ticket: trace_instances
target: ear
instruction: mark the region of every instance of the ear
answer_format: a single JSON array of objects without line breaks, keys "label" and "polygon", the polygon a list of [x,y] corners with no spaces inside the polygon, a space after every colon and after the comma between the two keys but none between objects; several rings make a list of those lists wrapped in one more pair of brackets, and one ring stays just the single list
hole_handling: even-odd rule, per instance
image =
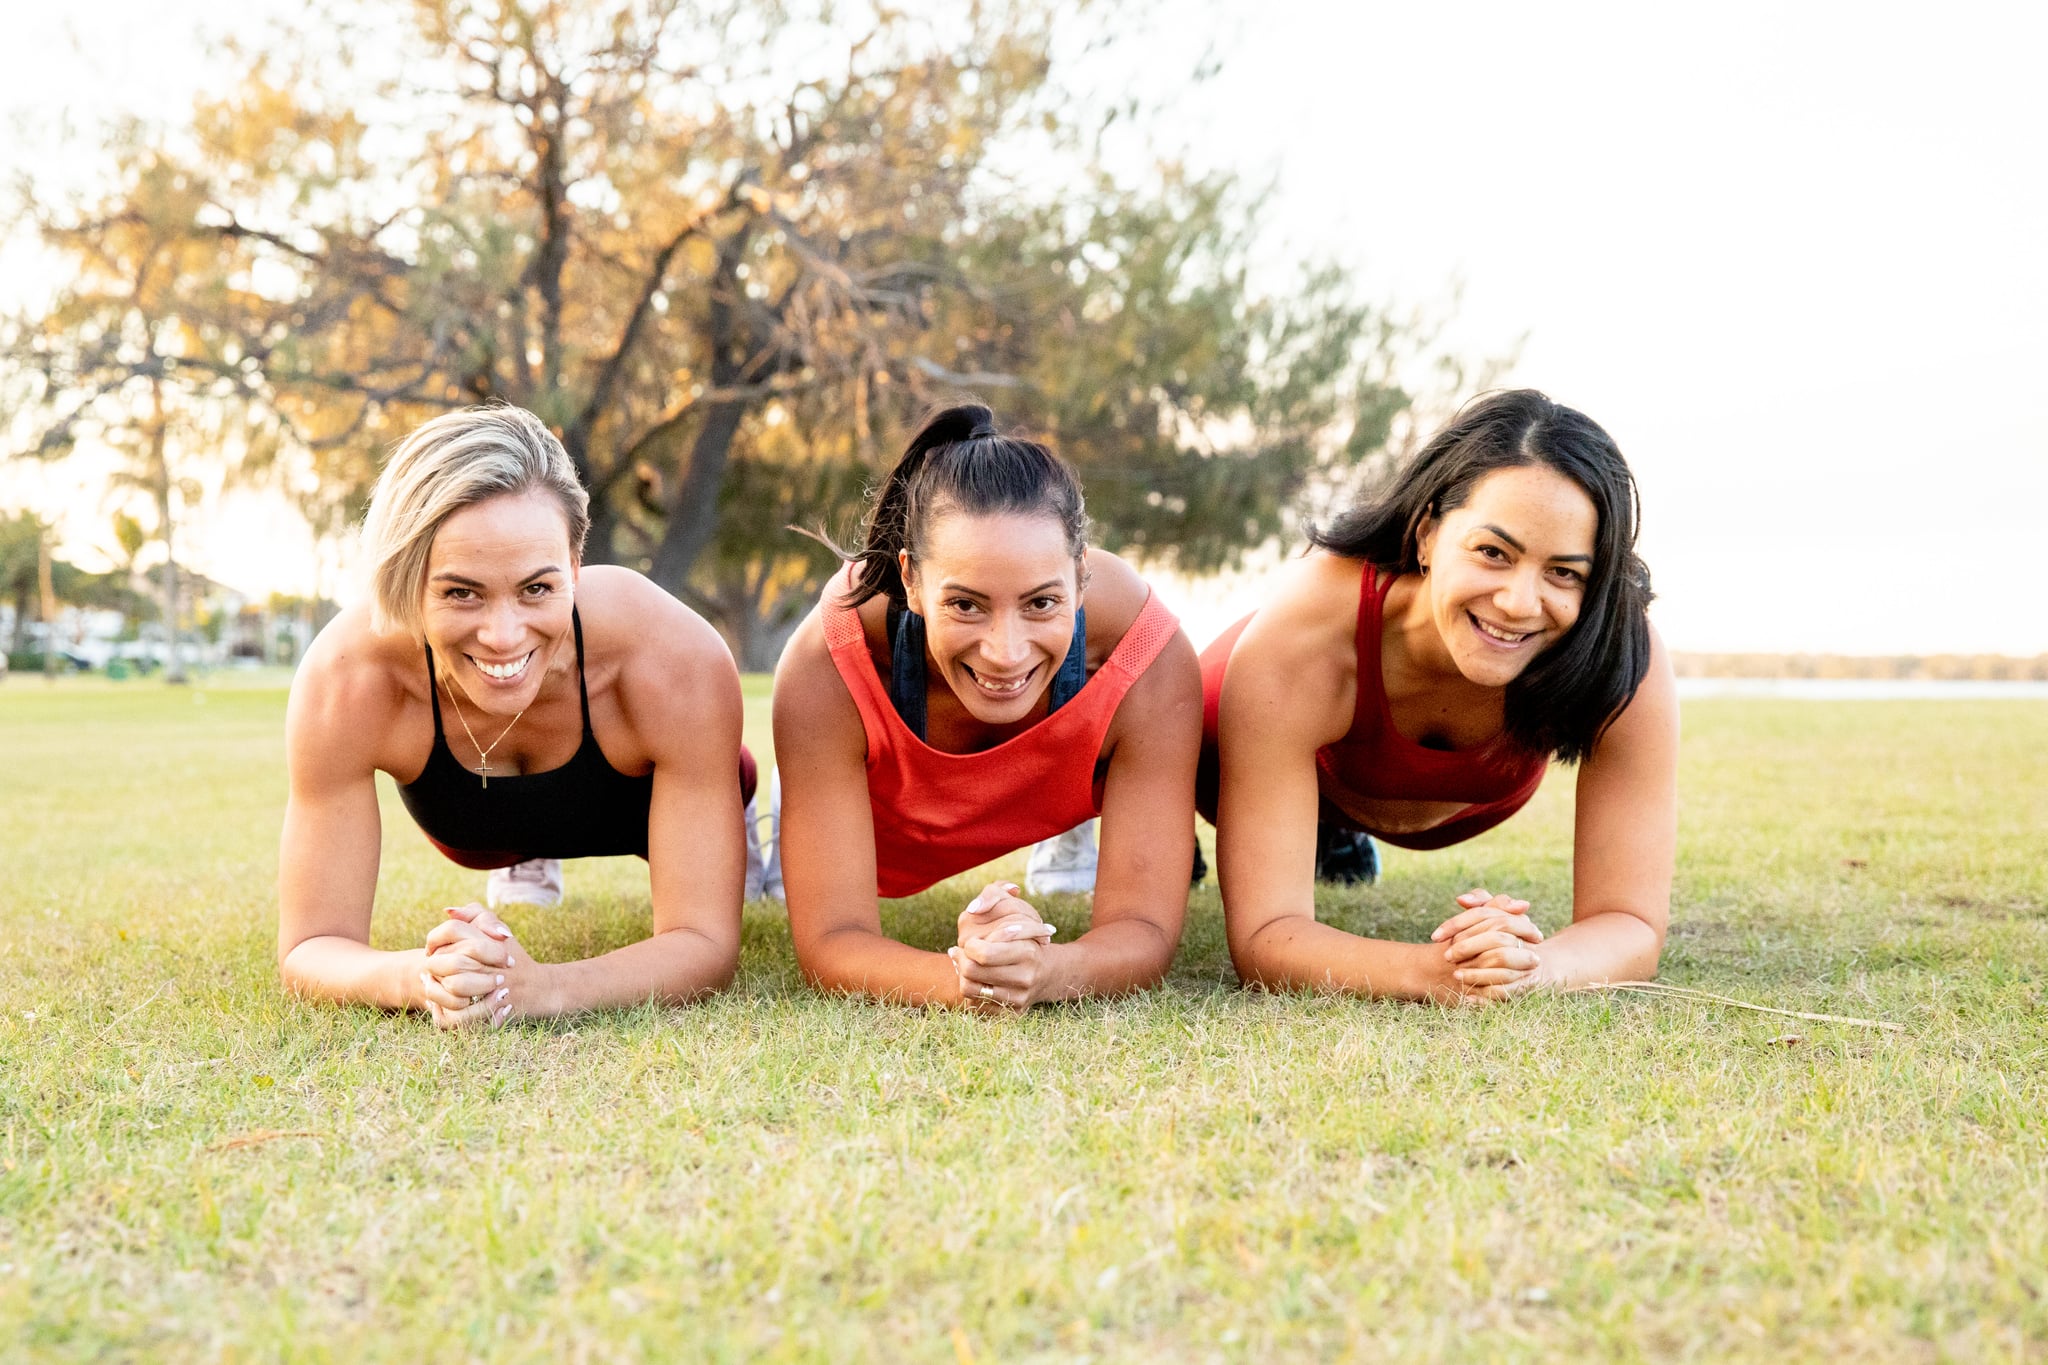
[{"label": "ear", "polygon": [[903,583],[906,596],[915,596],[917,591],[915,561],[906,547],[898,550],[898,567],[899,575]]},{"label": "ear", "polygon": [[1440,519],[1432,508],[1424,511],[1415,525],[1414,541],[1419,566],[1425,573],[1435,553],[1435,540],[1441,525]]}]

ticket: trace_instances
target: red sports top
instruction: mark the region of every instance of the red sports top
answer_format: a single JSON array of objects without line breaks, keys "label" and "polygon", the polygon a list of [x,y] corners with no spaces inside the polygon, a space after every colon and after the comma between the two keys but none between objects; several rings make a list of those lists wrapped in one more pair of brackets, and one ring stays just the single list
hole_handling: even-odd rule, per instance
[{"label": "red sports top", "polygon": [[[1371,564],[1362,577],[1356,637],[1357,665],[1356,700],[1352,727],[1343,738],[1316,751],[1318,784],[1323,797],[1319,819],[1360,830],[1398,846],[1420,850],[1437,849],[1468,839],[1505,820],[1532,797],[1548,768],[1547,756],[1528,753],[1503,736],[1476,750],[1447,751],[1430,748],[1402,735],[1394,724],[1385,694],[1381,654],[1384,599],[1396,576],[1389,573],[1376,582]],[[1204,701],[1204,745],[1198,775],[1197,808],[1214,823],[1218,786],[1218,719],[1224,674],[1232,650],[1250,617],[1246,616],[1208,646],[1201,655]],[[1466,802],[1468,809],[1429,829],[1404,834],[1367,828],[1344,811],[1342,802],[1362,800]]]},{"label": "red sports top", "polygon": [[1102,742],[1122,699],[1175,634],[1178,622],[1154,592],[1103,665],[1067,703],[1029,729],[990,749],[961,755],[937,750],[913,734],[903,722],[873,661],[858,612],[841,604],[848,582],[843,574],[828,586],[823,604],[824,631],[831,656],[860,713],[866,741],[866,769],[876,848],[879,896],[904,897],[1020,847],[1064,832],[1101,812],[1094,774]]}]

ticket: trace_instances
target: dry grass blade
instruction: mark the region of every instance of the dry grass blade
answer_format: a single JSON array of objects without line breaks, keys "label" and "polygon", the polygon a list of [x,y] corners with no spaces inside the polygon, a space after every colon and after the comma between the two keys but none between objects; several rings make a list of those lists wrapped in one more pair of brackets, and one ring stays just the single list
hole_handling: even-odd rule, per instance
[{"label": "dry grass blade", "polygon": [[1888,1021],[1822,1013],[1786,1010],[1745,1001],[1709,992],[1648,981],[1595,983],[1575,988],[1567,993],[1618,991],[1689,998],[1746,1010],[1809,1021],[1835,1023],[1897,1032],[1903,1030],[1903,1025]]},{"label": "dry grass blade", "polygon": [[225,1138],[206,1147],[207,1152],[226,1152],[291,1138],[316,1138],[323,1135],[313,1130],[289,1130],[257,1129]]}]

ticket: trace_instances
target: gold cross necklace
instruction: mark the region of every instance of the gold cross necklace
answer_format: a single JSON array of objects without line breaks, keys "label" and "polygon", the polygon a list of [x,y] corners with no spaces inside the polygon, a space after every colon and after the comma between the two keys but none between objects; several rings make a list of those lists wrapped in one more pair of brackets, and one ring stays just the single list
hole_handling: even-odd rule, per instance
[{"label": "gold cross necklace", "polygon": [[495,741],[488,747],[480,745],[464,718],[453,688],[444,684],[444,688],[463,728],[473,747],[477,748],[479,753],[479,766],[478,770],[483,790],[488,788],[488,776],[491,770],[488,760],[488,754],[498,746],[523,716],[526,708],[522,708]]},{"label": "gold cross necklace", "polygon": [[[483,789],[488,789],[488,777],[491,770],[488,760],[489,753],[497,747],[516,725],[533,703],[531,702],[518,713],[490,746],[482,746],[468,725],[455,695],[455,688],[444,680],[439,680],[470,742],[478,751],[479,774]],[[554,659],[559,652],[560,646],[559,641],[543,668],[543,678],[552,667]],[[538,701],[538,691],[534,700]]]}]

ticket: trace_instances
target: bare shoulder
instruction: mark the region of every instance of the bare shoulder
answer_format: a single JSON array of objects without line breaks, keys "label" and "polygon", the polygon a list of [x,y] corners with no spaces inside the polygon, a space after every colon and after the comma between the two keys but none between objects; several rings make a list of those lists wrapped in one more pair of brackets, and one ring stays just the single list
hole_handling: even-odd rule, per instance
[{"label": "bare shoulder", "polygon": [[357,776],[392,764],[392,737],[409,705],[426,704],[429,683],[423,648],[408,636],[378,633],[371,627],[369,607],[357,605],[338,614],[317,636],[293,678],[286,721],[288,758],[295,780],[314,769]]},{"label": "bare shoulder", "polygon": [[1669,748],[1675,752],[1679,712],[1674,671],[1668,651],[1653,624],[1650,628],[1650,657],[1648,667],[1635,694],[1595,744],[1589,763],[1606,754],[1610,759],[1634,751]]},{"label": "bare shoulder", "polygon": [[586,677],[606,681],[616,679],[629,710],[638,715],[660,714],[672,708],[699,715],[704,704],[729,698],[738,705],[738,671],[721,635],[703,617],[643,575],[619,565],[591,565],[580,572],[577,589],[579,616],[583,627]]},{"label": "bare shoulder", "polygon": [[1350,728],[1357,676],[1356,629],[1365,565],[1360,561],[1313,550],[1281,569],[1267,598],[1248,623],[1231,654],[1226,677],[1225,709],[1242,715],[1247,702],[1261,712],[1284,715],[1324,743],[1341,737]]},{"label": "bare shoulder", "polygon": [[786,643],[774,674],[772,700],[773,712],[793,719],[820,715],[819,707],[832,703],[835,697],[851,700],[832,660],[825,633],[822,606],[814,606]]},{"label": "bare shoulder", "polygon": [[1150,585],[1130,564],[1110,552],[1090,548],[1085,561],[1088,578],[1083,600],[1087,615],[1088,650],[1091,670],[1104,662],[1129,630],[1145,606],[1151,591]]}]

